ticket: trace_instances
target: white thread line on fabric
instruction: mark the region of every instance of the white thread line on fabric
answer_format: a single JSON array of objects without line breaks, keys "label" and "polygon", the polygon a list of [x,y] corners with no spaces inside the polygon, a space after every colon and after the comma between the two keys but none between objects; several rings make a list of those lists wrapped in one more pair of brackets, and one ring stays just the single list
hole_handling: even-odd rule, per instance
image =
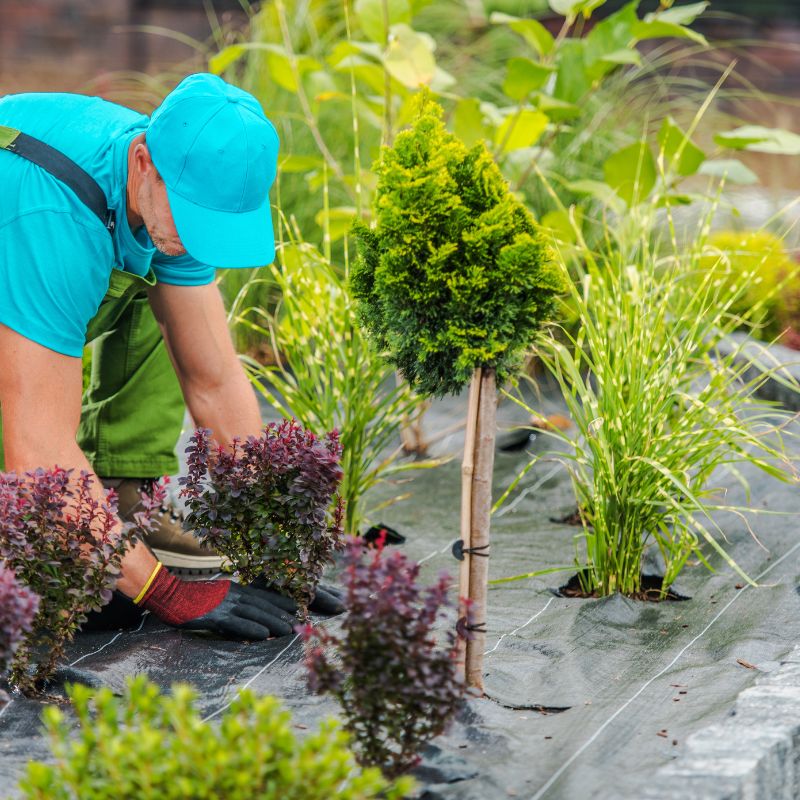
[{"label": "white thread line on fabric", "polygon": [[560,470],[564,468],[564,464],[559,462],[554,468],[534,484],[523,491],[509,504],[499,510],[494,516],[498,518],[513,510],[526,496],[540,487]]},{"label": "white thread line on fabric", "polygon": [[[211,714],[203,718],[203,722],[210,720],[231,706],[237,694],[248,687],[262,674],[269,668],[300,638],[299,635],[295,635],[291,642],[281,651],[267,664],[256,673],[244,684],[236,688],[234,692],[231,700]],[[448,544],[443,549],[433,552],[416,563],[421,564],[439,554],[445,552],[452,546]]]},{"label": "white thread line on fabric", "polygon": [[522,625],[512,631],[502,634],[492,649],[485,651],[483,655],[488,655],[496,651],[500,644],[506,637],[515,635],[530,624],[542,614],[546,611],[549,606],[555,599],[555,597],[551,597],[542,609],[535,614],[527,621]]},{"label": "white thread line on fabric", "polygon": [[452,543],[447,543],[442,549],[432,552],[428,555],[420,560],[416,561],[417,565],[421,565],[431,559],[438,555],[444,554],[452,549]]},{"label": "white thread line on fabric", "polygon": [[291,642],[282,650],[267,664],[256,673],[244,684],[236,688],[233,698],[224,705],[211,714],[203,718],[201,722],[206,722],[219,714],[231,706],[234,701],[237,694],[247,688],[262,674],[270,667],[293,645],[297,642],[300,637],[299,634],[294,636]]},{"label": "white thread line on fabric", "polygon": [[69,667],[73,667],[84,659],[99,653],[111,645],[119,638],[127,633],[136,633],[140,631],[144,625],[147,615],[150,613],[146,610],[143,614],[139,627],[132,631],[127,631],[123,630],[118,632],[110,641],[96,650],[86,654],[77,659],[68,665]]},{"label": "white thread line on fabric", "polygon": [[[120,637],[129,632],[123,630],[114,635],[111,640],[96,650],[86,654],[67,665],[70,667],[74,666],[84,659],[90,656],[95,655],[108,647],[116,641]],[[138,628],[130,632],[134,633],[139,632],[142,628],[149,612],[145,611],[141,622]],[[5,713],[12,704],[13,704],[14,700],[12,698],[0,711],[0,719]]]},{"label": "white thread line on fabric", "polygon": [[13,699],[9,699],[9,700],[6,704],[1,710],[0,708],[0,718],[2,718],[6,711],[13,705],[14,701]]},{"label": "white thread line on fabric", "polygon": [[[697,641],[705,635],[716,622],[738,598],[742,596],[747,589],[751,588],[749,584],[742,589],[737,591],[731,599],[696,637],[689,642],[674,658],[669,664],[652,677],[628,700],[601,725],[595,732],[550,778],[535,794],[531,796],[530,800],[538,800],[548,791],[567,769],[599,736],[605,728],[645,691],[649,685],[662,676],[672,668],[686,651],[690,649]],[[800,548],[799,542],[754,579],[757,582],[791,555]]]}]

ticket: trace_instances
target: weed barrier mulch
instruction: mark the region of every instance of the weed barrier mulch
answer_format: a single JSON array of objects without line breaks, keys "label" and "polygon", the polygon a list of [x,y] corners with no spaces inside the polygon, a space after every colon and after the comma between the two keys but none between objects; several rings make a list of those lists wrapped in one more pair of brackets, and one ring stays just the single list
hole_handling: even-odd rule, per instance
[{"label": "weed barrier mulch", "polygon": [[[469,700],[450,732],[429,751],[420,774],[424,799],[484,800],[488,798],[579,798],[636,796],[658,768],[679,757],[688,735],[726,718],[740,692],[753,685],[758,675],[774,671],[798,641],[800,538],[796,515],[755,517],[751,520],[761,544],[756,543],[744,519],[729,513],[717,518],[726,535],[728,552],[760,586],[750,587],[718,559],[711,560],[718,572],[710,574],[701,566],[688,567],[674,589],[691,600],[655,603],[624,598],[586,599],[559,596],[553,591],[572,575],[570,571],[498,585],[490,590],[485,675],[487,698]],[[144,672],[165,688],[177,680],[195,685],[204,717],[217,718],[241,687],[279,696],[292,711],[299,731],[315,728],[320,718],[336,711],[335,703],[307,692],[301,644],[294,636],[248,645],[173,631],[146,616],[132,630],[79,634],[51,692],[63,696],[63,681],[79,681],[120,691],[127,675]],[[493,519],[491,577],[498,578],[572,563],[578,527],[555,521],[575,510],[572,490],[563,464],[556,459],[537,463]],[[457,564],[449,550],[459,531],[460,454],[435,472],[423,471],[407,484],[381,487],[371,498],[377,503],[401,492],[413,492],[413,499],[384,510],[380,519],[409,537],[403,551],[422,564],[424,578],[432,580],[443,568],[456,576]],[[27,760],[49,758],[39,721],[43,702],[16,697],[0,714],[0,784],[2,796],[15,797],[14,787]],[[751,506],[771,511],[797,512],[797,488],[745,470],[752,487]],[[495,467],[495,497],[501,493],[533,454],[550,446],[538,435],[513,452],[498,452]],[[436,405],[425,421],[430,434],[446,429],[463,414],[463,399],[451,399]],[[747,500],[733,475],[720,471],[713,484],[727,488],[726,502],[745,505]],[[521,421],[519,410],[504,403],[498,416],[502,426]],[[462,440],[456,433],[437,443],[437,451],[457,453]],[[545,411],[559,411],[556,399],[544,397]]]}]

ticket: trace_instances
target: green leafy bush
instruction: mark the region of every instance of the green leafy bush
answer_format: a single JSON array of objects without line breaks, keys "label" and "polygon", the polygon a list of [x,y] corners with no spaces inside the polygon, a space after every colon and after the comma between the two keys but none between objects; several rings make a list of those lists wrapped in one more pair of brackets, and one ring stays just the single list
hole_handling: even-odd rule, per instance
[{"label": "green leafy bush", "polygon": [[413,129],[399,133],[393,147],[384,149],[375,169],[379,177],[375,199],[376,229],[359,224],[355,228],[360,254],[350,279],[361,321],[411,385],[425,394],[438,395],[460,392],[478,366],[495,367],[500,385],[514,373],[541,322],[551,313],[556,293],[562,290],[562,280],[550,260],[550,253],[526,208],[515,199],[483,142],[469,150],[443,126],[441,108],[423,91],[419,96]]},{"label": "green leafy bush", "polygon": [[353,736],[361,764],[381,767],[387,775],[396,775],[418,764],[420,751],[428,741],[445,731],[462,702],[466,686],[456,670],[456,632],[447,631],[444,645],[438,643],[434,628],[446,612],[450,578],[444,573],[434,585],[423,589],[418,583],[420,567],[398,551],[385,556],[381,544],[365,556],[360,539],[348,544],[344,579],[348,611],[339,632],[307,625],[301,630],[305,640],[311,642],[306,659],[312,691],[332,694],[341,705],[347,731]]},{"label": "green leafy bush", "polygon": [[[12,666],[11,681],[24,691],[33,691],[52,674],[65,646],[86,619],[89,611],[96,611],[109,601],[119,573],[121,560],[136,532],[150,529],[152,509],[163,503],[164,487],[159,485],[152,496],[143,495],[141,512],[137,514],[135,523],[120,524],[116,515],[116,495],[110,491],[102,503],[93,496],[92,477],[85,471],[75,478],[72,470],[55,468],[51,470],[40,469],[20,476],[13,473],[0,473],[0,559],[15,571],[20,580],[41,598],[33,629],[18,647]],[[28,669],[36,664],[35,672]]]},{"label": "green leafy bush", "polygon": [[747,318],[742,325],[761,339],[772,340],[787,328],[796,329],[800,326],[800,267],[787,253],[780,238],[764,230],[739,232],[723,230],[709,237],[707,254],[701,258],[699,264],[701,273],[711,272],[734,297],[731,307],[731,313]]},{"label": "green leafy bush", "polygon": [[228,558],[243,581],[248,583],[265,573],[272,587],[293,597],[304,616],[326,565],[332,562],[334,552],[340,545],[344,508],[337,491],[342,475],[340,463],[342,450],[336,430],[319,438],[292,419],[267,425],[261,437],[250,436],[244,443],[235,438],[230,448],[212,445],[210,429],[196,429],[187,448],[188,475],[179,479],[188,510],[186,523],[202,541]]},{"label": "green leafy bush", "polygon": [[321,724],[319,730],[298,743],[292,730],[290,716],[274,697],[257,697],[250,691],[241,692],[222,716],[218,725],[203,721],[193,705],[195,694],[189,686],[175,685],[171,696],[164,695],[142,675],[128,681],[123,698],[116,698],[109,689],[95,690],[77,684],[68,688],[78,721],[77,736],[68,717],[54,706],[44,710],[44,722],[50,738],[55,764],[31,762],[19,787],[27,800],[263,800],[366,800],[371,797],[398,800],[410,791],[411,785],[406,779],[391,784],[375,769],[359,770],[348,747],[348,737],[332,719]]}]

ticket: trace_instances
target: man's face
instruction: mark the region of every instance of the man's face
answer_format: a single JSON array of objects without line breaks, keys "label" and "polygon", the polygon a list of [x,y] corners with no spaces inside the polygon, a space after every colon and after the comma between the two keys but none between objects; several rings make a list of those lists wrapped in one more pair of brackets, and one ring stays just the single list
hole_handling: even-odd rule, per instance
[{"label": "man's face", "polygon": [[156,248],[162,253],[169,256],[184,255],[186,251],[178,235],[173,219],[168,200],[165,183],[156,174],[154,170],[150,170],[143,178],[139,188],[137,200],[140,214],[147,232]]}]

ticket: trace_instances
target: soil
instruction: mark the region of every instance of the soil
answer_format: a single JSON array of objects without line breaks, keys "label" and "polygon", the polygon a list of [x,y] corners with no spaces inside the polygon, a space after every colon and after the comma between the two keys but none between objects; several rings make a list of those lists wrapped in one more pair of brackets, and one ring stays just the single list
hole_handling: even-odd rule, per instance
[{"label": "soil", "polygon": [[[651,602],[673,601],[678,602],[690,600],[690,597],[680,594],[668,588],[666,592],[662,597],[663,580],[661,576],[642,574],[641,579],[641,590],[635,594],[624,595],[632,599]],[[555,592],[557,596],[573,598],[597,599],[603,596],[598,592],[586,593],[581,587],[580,574],[576,574],[569,579],[567,583],[559,587]]]}]

